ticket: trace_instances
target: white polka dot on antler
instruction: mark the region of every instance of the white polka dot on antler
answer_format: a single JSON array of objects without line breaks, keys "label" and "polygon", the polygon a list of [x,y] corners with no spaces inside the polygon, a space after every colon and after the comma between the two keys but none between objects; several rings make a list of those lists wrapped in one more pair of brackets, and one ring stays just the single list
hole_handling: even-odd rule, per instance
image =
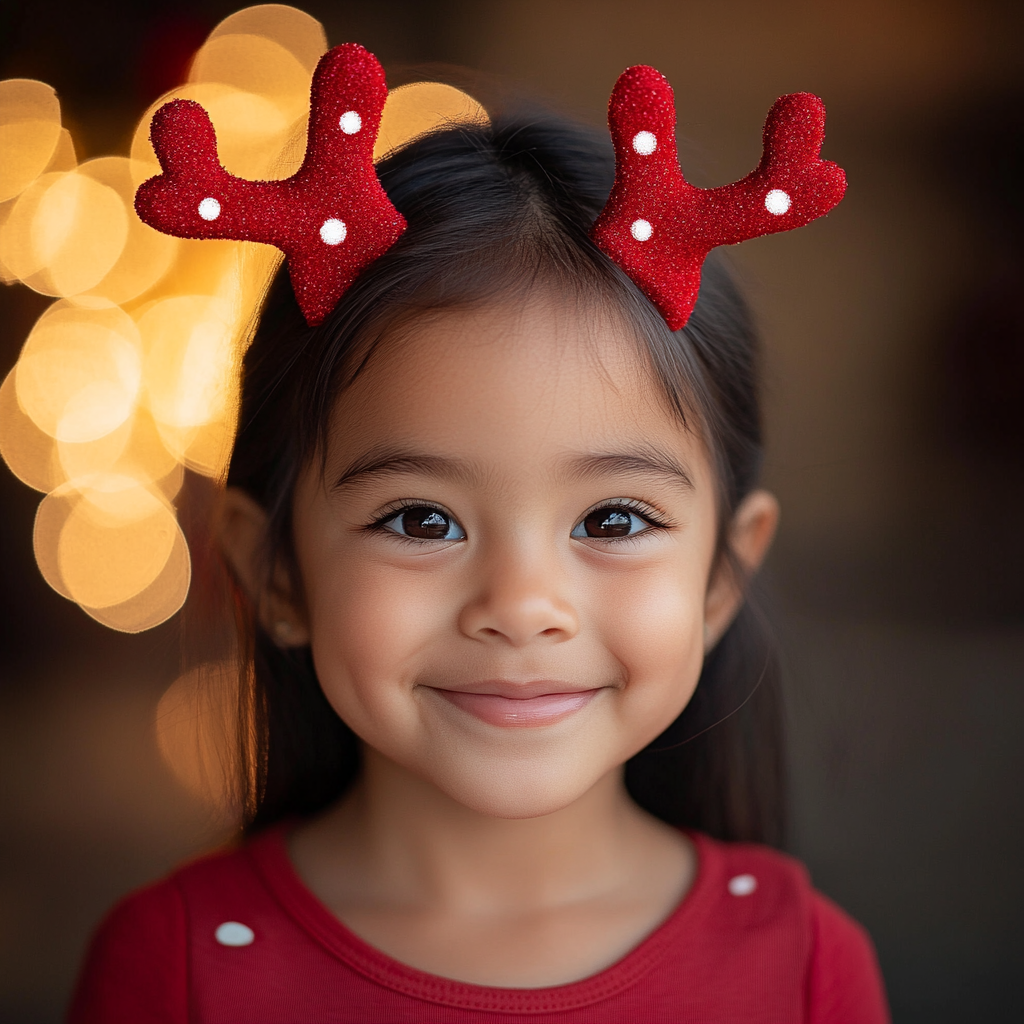
[{"label": "white polka dot on antler", "polygon": [[347,228],[344,222],[338,219],[331,218],[324,222],[320,229],[320,237],[325,244],[332,245],[337,245],[345,240],[347,233]]},{"label": "white polka dot on antler", "polygon": [[198,205],[198,212],[201,218],[207,221],[212,221],[217,219],[221,212],[221,206],[218,200],[212,197],[206,197]]},{"label": "white polka dot on antler", "polygon": [[357,111],[351,110],[342,114],[339,119],[339,126],[345,134],[350,135],[358,133],[362,126],[361,116]]},{"label": "white polka dot on antler", "polygon": [[639,241],[646,241],[650,239],[653,233],[653,228],[650,222],[644,219],[637,219],[631,225],[630,230],[633,237]]},{"label": "white polka dot on antler", "polygon": [[779,216],[785,214],[790,209],[791,201],[789,194],[782,190],[778,189],[773,189],[767,193],[764,203],[766,209],[769,213]]},{"label": "white polka dot on antler", "polygon": [[657,140],[655,135],[648,131],[640,131],[634,135],[632,142],[633,149],[639,154],[644,156],[653,154],[657,147]]}]

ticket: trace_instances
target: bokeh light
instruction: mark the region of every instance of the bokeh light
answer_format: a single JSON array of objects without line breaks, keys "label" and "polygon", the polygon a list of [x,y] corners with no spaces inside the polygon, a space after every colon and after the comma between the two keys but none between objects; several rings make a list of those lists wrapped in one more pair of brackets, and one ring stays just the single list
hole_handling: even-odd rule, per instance
[{"label": "bokeh light", "polygon": [[153,628],[175,615],[185,602],[191,581],[191,563],[189,551],[184,535],[178,530],[174,536],[171,551],[162,570],[150,585],[129,599],[119,604],[98,608],[82,605],[82,610],[95,620],[110,628],[129,633],[137,633]]},{"label": "bokeh light", "polygon": [[180,295],[158,301],[147,308],[138,321],[145,350],[146,399],[164,443],[185,465],[215,478],[224,474],[230,456],[238,399],[238,363],[240,355],[236,341],[236,320],[231,305],[220,297]]},{"label": "bokeh light", "polygon": [[63,477],[62,483],[83,479],[87,480],[98,474],[114,472],[121,460],[132,434],[133,420],[132,416],[111,431],[95,439],[79,442],[57,439],[56,444],[56,459]]},{"label": "bokeh light", "polygon": [[233,660],[202,664],[179,676],[160,699],[155,712],[155,728],[159,750],[166,763],[183,786],[213,809],[229,816],[236,812],[238,803],[233,782],[234,773],[232,759],[237,743],[238,699],[238,666]]},{"label": "bokeh light", "polygon": [[0,82],[0,151],[3,155],[0,165],[0,202],[4,202],[16,196],[45,171],[54,155],[62,134],[60,108],[56,94],[52,87],[42,82],[25,79],[12,79]]},{"label": "bokeh light", "polygon": [[24,483],[37,491],[48,492],[65,481],[56,457],[54,438],[39,429],[18,403],[15,382],[15,370],[11,370],[0,387],[0,454],[14,475]]},{"label": "bokeh light", "polygon": [[165,446],[155,424],[147,410],[138,408],[131,419],[111,433],[92,442],[80,443],[57,441],[56,456],[65,481],[75,486],[80,480],[86,483],[98,474],[113,474],[131,477],[148,485],[153,483],[170,500],[180,491],[184,476],[183,468],[178,460]]},{"label": "bokeh light", "polygon": [[73,502],[61,529],[58,541],[57,561],[61,582],[74,601],[91,608],[103,608],[123,603],[146,589],[160,574],[168,560],[180,529],[173,510],[162,495],[131,478],[110,474],[97,474]]},{"label": "bokeh light", "polygon": [[33,226],[40,203],[50,187],[63,177],[63,172],[50,172],[43,174],[24,189],[7,212],[0,227],[0,257],[11,280],[20,280],[31,287],[35,287],[37,278],[44,265],[42,257],[34,247],[32,239]]},{"label": "bokeh light", "polygon": [[303,65],[307,72],[311,76],[319,59],[329,47],[323,26],[314,18],[305,12],[293,7],[277,4],[251,6],[228,16],[213,29],[209,40],[231,34],[261,36],[275,41],[286,49]]},{"label": "bokeh light", "polygon": [[87,482],[61,486],[43,498],[36,515],[33,539],[35,554],[41,573],[54,590],[77,603],[94,618],[120,630],[132,633],[151,628],[170,617],[181,607],[187,595],[191,571],[187,545],[172,508],[161,493],[129,477],[110,474],[97,474]]},{"label": "bokeh light", "polygon": [[44,497],[37,510],[33,532],[33,548],[37,564],[44,579],[61,596],[73,601],[72,595],[64,583],[59,564],[59,545],[61,532],[79,496],[71,489],[58,487]]},{"label": "bokeh light", "polygon": [[177,428],[197,427],[223,417],[229,398],[229,379],[233,366],[233,313],[226,302],[216,297],[184,295],[160,300],[149,307],[139,320],[139,330],[145,346],[147,393],[149,407],[158,423]]},{"label": "bokeh light", "polygon": [[57,439],[78,443],[101,438],[124,423],[131,415],[141,386],[142,356],[138,332],[133,321],[118,306],[95,299],[84,305],[68,301],[56,303],[41,317],[27,340],[14,372],[18,403],[40,430]]},{"label": "bokeh light", "polygon": [[125,203],[115,190],[76,170],[46,174],[22,192],[0,233],[0,253],[6,266],[27,285],[45,294],[69,297],[88,291],[106,276],[123,252],[128,237],[128,213]]},{"label": "bokeh light", "polygon": [[86,162],[79,167],[80,174],[96,181],[112,190],[120,197],[127,215],[127,235],[120,256],[103,277],[88,289],[89,293],[119,304],[135,298],[150,289],[169,271],[177,252],[179,240],[155,230],[141,221],[134,209],[135,182],[130,159],[123,157],[103,157]]},{"label": "bokeh light", "polygon": [[152,116],[165,103],[178,98],[195,100],[205,107],[216,129],[220,159],[226,169],[237,176],[253,179],[290,176],[300,166],[304,149],[310,80],[313,69],[327,46],[323,27],[306,13],[281,5],[264,5],[239,11],[218,25],[195,57],[187,83],[160,98],[140,120],[132,145],[132,158],[139,162],[132,172],[135,186],[161,171],[148,138]]},{"label": "bokeh light", "polygon": [[279,43],[263,36],[244,34],[222,34],[209,39],[197,54],[190,71],[189,80],[196,83],[218,83],[231,86],[243,92],[261,96],[274,102],[293,119],[302,115],[307,109],[311,74],[295,56]]},{"label": "bokeh light", "polygon": [[418,82],[399,87],[389,92],[384,106],[380,128],[374,147],[374,159],[378,160],[430,132],[451,124],[469,123],[486,125],[490,122],[487,112],[476,100],[455,87],[437,82]]}]

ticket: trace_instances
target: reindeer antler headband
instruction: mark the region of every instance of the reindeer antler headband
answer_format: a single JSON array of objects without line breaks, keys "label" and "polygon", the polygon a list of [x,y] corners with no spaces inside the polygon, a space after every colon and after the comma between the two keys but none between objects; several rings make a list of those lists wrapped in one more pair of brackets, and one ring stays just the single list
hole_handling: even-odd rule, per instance
[{"label": "reindeer antler headband", "polygon": [[[246,240],[271,243],[285,252],[297,300],[310,326],[320,324],[361,270],[389,249],[403,232],[406,223],[382,190],[373,166],[373,145],[387,93],[383,71],[374,56],[357,44],[343,44],[325,54],[313,77],[307,153],[299,172],[284,181],[248,182],[230,175],[219,163],[213,126],[199,103],[179,99],[163,107],[153,119],[152,142],[165,172],[139,188],[135,207],[143,222],[178,237]],[[781,97],[772,108],[765,123],[763,160],[749,176],[731,185],[705,190],[686,183],[676,157],[674,96],[668,81],[652,67],[634,66],[620,75],[609,102],[609,124],[616,153],[616,179],[610,198],[590,232],[595,243],[624,270],[658,308],[673,331],[685,326],[697,299],[702,263],[712,248],[802,226],[833,209],[845,192],[845,174],[837,165],[818,157],[824,137],[825,109],[820,99],[806,92]]]},{"label": "reindeer antler headband", "polygon": [[650,66],[628,68],[617,80],[609,104],[609,125],[616,153],[616,178],[609,200],[590,233],[593,239],[624,270],[658,308],[673,331],[686,324],[698,296],[702,263],[712,248],[799,227],[829,212],[842,198],[846,188],[845,173],[835,164],[818,158],[824,137],[825,109],[821,99],[805,92],[783,96],[773,106],[764,125],[762,161],[750,175],[735,184],[706,190],[691,186],[684,178],[676,156],[674,95],[666,78]]},{"label": "reindeer antler headband", "polygon": [[407,223],[386,197],[373,168],[373,149],[387,93],[384,72],[375,57],[356,43],[337,46],[321,58],[312,81],[307,152],[301,168],[284,181],[246,181],[229,174],[219,163],[214,128],[205,110],[196,101],[176,100],[161,108],[152,121],[151,140],[164,171],[138,189],[135,206],[141,219],[162,232],[186,238],[234,239],[270,243],[285,252],[296,298],[310,326],[321,322],[363,268],[387,251],[403,232]]}]

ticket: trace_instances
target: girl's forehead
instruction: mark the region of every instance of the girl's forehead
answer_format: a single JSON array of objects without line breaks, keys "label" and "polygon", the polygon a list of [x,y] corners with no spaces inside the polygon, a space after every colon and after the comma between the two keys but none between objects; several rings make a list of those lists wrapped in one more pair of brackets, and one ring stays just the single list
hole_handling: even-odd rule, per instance
[{"label": "girl's forehead", "polygon": [[549,415],[574,409],[579,417],[600,417],[613,409],[620,418],[663,416],[667,427],[677,427],[633,331],[620,319],[590,304],[571,302],[540,293],[517,303],[510,301],[436,312],[416,318],[380,341],[363,373],[339,400],[337,413],[341,420],[361,419],[369,407],[388,408],[391,418],[411,418],[425,413],[476,419],[483,426],[504,416],[535,415],[545,408]]},{"label": "girl's forehead", "polygon": [[691,461],[704,458],[700,445],[680,422],[651,371],[634,333],[617,317],[541,294],[518,304],[504,303],[440,312],[418,319],[381,343],[356,381],[339,397],[332,423],[329,460],[346,460],[378,445],[405,447],[470,457],[478,463],[530,465],[556,461],[568,452],[594,452],[658,447],[669,457]]}]

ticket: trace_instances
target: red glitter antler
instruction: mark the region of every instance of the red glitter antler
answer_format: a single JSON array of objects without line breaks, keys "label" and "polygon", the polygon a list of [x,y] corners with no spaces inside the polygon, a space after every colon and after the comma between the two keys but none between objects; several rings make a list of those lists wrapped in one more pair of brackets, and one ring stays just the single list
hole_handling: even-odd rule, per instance
[{"label": "red glitter antler", "polygon": [[828,212],[841,200],[846,188],[845,173],[835,164],[818,158],[824,135],[825,113],[822,101],[807,92],[784,96],[773,105],[763,128],[763,156],[757,168],[741,181],[715,189],[699,189],[686,182],[679,167],[675,139],[675,114],[672,89],[665,77],[649,66],[627,68],[617,81],[609,103],[609,125],[616,153],[616,178],[609,200],[590,233],[595,243],[623,269],[658,308],[673,331],[686,324],[698,296],[702,263],[713,247],[799,227]]},{"label": "red glitter antler", "polygon": [[248,181],[229,174],[219,163],[214,128],[205,110],[194,101],[176,100],[161,107],[152,120],[151,139],[164,173],[142,184],[134,204],[141,219],[162,232],[187,238],[248,240],[273,244],[285,253],[296,298],[309,325],[320,324],[362,269],[390,249],[407,224],[385,195],[373,167],[373,148],[387,94],[384,72],[376,58],[361,46],[349,43],[334,48],[322,57],[313,77],[307,151],[302,166],[290,179],[275,181]]}]

